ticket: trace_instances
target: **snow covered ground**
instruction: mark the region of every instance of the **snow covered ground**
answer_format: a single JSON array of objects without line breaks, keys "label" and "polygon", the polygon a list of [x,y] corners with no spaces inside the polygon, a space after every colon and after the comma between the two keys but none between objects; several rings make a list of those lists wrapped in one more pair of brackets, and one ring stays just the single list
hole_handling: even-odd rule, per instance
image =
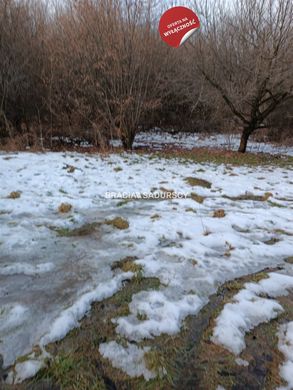
[{"label": "snow covered ground", "polygon": [[[136,135],[134,143],[134,148],[144,148],[151,147],[154,149],[160,150],[169,147],[176,147],[190,149],[203,147],[221,149],[232,150],[237,151],[240,143],[240,134],[201,134],[181,133],[173,134],[161,131],[158,128],[147,132],[141,132]],[[256,142],[250,139],[248,144],[247,151],[255,153],[268,153],[276,155],[280,154],[293,156],[293,147],[280,146],[262,142]],[[121,142],[116,140],[117,141],[113,141],[113,146],[121,146]]]},{"label": "snow covered ground", "polygon": [[[137,256],[136,263],[143,266],[143,276],[158,277],[162,284],[159,291],[142,291],[131,298],[130,315],[115,319],[117,338],[100,346],[100,352],[117,366],[117,356],[127,356],[125,371],[137,375],[152,376],[143,363],[143,353],[149,349],[146,340],[162,333],[173,334],[179,331],[185,316],[197,313],[207,302],[209,297],[224,281],[283,263],[286,257],[292,256],[293,232],[293,170],[289,168],[264,167],[254,168],[206,164],[132,154],[103,156],[72,153],[17,154],[0,154],[0,352],[4,359],[4,368],[13,364],[18,356],[30,354],[34,346],[39,345],[43,348],[48,342],[64,337],[69,330],[76,326],[93,301],[105,299],[123,287],[123,281],[134,276],[131,272],[124,273],[111,270],[111,264],[126,256]],[[106,193],[151,193],[161,188],[162,193],[166,190],[202,196],[203,204],[189,197],[180,199],[122,201],[107,198]],[[73,229],[95,221],[102,224],[90,236],[62,237],[57,234],[56,229]],[[33,373],[39,368],[35,358],[17,367],[16,382]],[[130,227],[124,231],[101,223],[114,217],[121,217],[128,220]],[[187,176],[211,182],[210,186],[192,186],[186,180]],[[69,203],[73,206],[71,212],[60,214],[57,207],[62,203]],[[261,197],[250,200],[232,198],[249,193]],[[214,212],[221,209],[226,212],[224,218],[214,218]],[[20,198],[7,198],[12,191],[20,191]],[[126,347],[116,341],[125,337],[130,343]],[[71,171],[68,166],[77,167]]]}]

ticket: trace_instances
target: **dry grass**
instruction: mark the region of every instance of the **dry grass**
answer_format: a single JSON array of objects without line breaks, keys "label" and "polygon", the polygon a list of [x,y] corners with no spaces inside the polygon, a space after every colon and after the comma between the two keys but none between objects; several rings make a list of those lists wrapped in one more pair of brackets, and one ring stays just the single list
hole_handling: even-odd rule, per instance
[{"label": "dry grass", "polygon": [[7,197],[9,199],[17,199],[21,197],[21,192],[19,191],[14,191],[10,193]]},{"label": "dry grass", "polygon": [[191,192],[191,199],[200,204],[202,204],[204,201],[205,199],[206,198],[193,192],[192,194]]},{"label": "dry grass", "polygon": [[121,230],[124,230],[129,228],[129,224],[128,221],[120,217],[116,217],[116,218],[110,220],[106,220],[104,223],[104,224],[113,226],[114,227]]},{"label": "dry grass", "polygon": [[72,205],[68,203],[63,203],[59,205],[58,210],[59,213],[67,213],[71,211],[72,209]]},{"label": "dry grass", "polygon": [[118,261],[113,263],[111,267],[112,270],[120,269],[121,270],[124,272],[130,272],[137,273],[141,271],[142,271],[142,266],[133,262],[138,259],[135,257],[128,256],[128,257],[122,259]]},{"label": "dry grass", "polygon": [[290,257],[286,259],[285,258],[285,262],[287,262],[289,264],[293,264],[293,256],[291,257]]},{"label": "dry grass", "polygon": [[217,209],[219,210],[215,210],[213,213],[213,218],[224,218],[226,215],[225,210],[221,209]]},{"label": "dry grass", "polygon": [[[152,156],[165,157],[163,158],[171,159],[176,158],[186,162],[209,163],[230,165],[237,166],[272,166],[291,167],[293,164],[293,156],[284,156],[281,158],[277,156],[263,153],[259,154],[251,153],[245,153],[245,154],[232,151],[202,148],[196,148],[192,150],[176,149],[172,149],[161,152],[153,152]],[[150,154],[149,150],[139,152],[143,154]]]}]

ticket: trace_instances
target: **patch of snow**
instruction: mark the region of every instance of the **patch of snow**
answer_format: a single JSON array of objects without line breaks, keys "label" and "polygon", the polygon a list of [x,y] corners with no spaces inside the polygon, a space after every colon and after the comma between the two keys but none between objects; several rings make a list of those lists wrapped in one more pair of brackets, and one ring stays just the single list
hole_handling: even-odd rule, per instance
[{"label": "patch of snow", "polygon": [[245,360],[240,358],[236,358],[235,360],[236,364],[240,366],[247,367],[249,366],[249,362]]},{"label": "patch of snow", "polygon": [[257,283],[246,283],[241,291],[233,297],[233,302],[225,305],[222,311],[216,320],[216,325],[213,332],[212,341],[217,344],[222,345],[237,356],[245,347],[245,334],[260,324],[277,317],[279,313],[283,311],[282,306],[275,300],[259,296],[262,295],[267,295],[275,297],[287,294],[289,289],[293,289],[293,276],[276,273],[270,273],[268,279],[264,279]]},{"label": "patch of snow", "polygon": [[43,367],[43,362],[39,360],[29,360],[22,363],[17,363],[14,368],[15,370],[15,374],[11,371],[8,375],[6,382],[8,384],[17,384],[36,375],[39,370]]},{"label": "patch of snow", "polygon": [[[204,303],[202,299],[195,295],[186,295],[179,299],[169,296],[167,291],[143,291],[134,295],[129,306],[131,314],[125,317],[121,317],[113,321],[118,324],[116,330],[120,334],[127,337],[128,339],[137,341],[148,338],[152,338],[163,333],[171,335],[179,332],[181,327],[182,322],[187,315],[195,314],[200,310]],[[137,318],[138,314],[146,315],[146,320],[141,321]]]},{"label": "patch of snow", "polygon": [[279,349],[283,354],[286,360],[280,367],[280,374],[283,379],[287,382],[287,386],[283,386],[278,388],[278,390],[293,390],[293,322],[289,322],[289,323],[282,325],[279,330]]},{"label": "patch of snow", "polygon": [[105,358],[109,359],[114,367],[120,369],[126,373],[131,377],[138,377],[143,376],[147,381],[156,377],[155,373],[147,369],[145,364],[144,357],[145,353],[149,351],[150,347],[141,348],[133,344],[127,343],[127,346],[125,347],[119,344],[115,341],[110,341],[110,342],[101,344],[99,348],[101,355]]}]

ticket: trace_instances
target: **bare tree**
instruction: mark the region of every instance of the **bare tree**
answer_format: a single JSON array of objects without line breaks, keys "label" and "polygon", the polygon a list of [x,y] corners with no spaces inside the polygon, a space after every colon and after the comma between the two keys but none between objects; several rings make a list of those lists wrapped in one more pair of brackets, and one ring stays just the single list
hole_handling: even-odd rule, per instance
[{"label": "bare tree", "polygon": [[272,112],[285,100],[292,98],[292,91],[293,81],[292,77],[293,19],[293,4],[291,0],[239,0],[231,5],[222,0],[216,0],[210,7],[207,0],[204,5],[196,4],[200,11],[203,27],[196,47],[198,56],[196,64],[205,79],[220,95],[234,116],[243,127],[239,152],[245,152],[250,135],[256,130],[266,126],[266,121]]}]

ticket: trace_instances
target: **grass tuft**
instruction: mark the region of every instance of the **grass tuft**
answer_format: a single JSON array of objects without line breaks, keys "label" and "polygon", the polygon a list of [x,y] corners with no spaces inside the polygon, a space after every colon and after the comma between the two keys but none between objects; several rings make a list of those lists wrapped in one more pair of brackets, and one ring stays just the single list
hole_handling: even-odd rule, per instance
[{"label": "grass tuft", "polygon": [[199,195],[193,192],[192,194],[191,192],[191,199],[200,204],[202,204],[204,202],[205,198],[205,197]]},{"label": "grass tuft", "polygon": [[21,197],[21,192],[19,191],[14,191],[10,193],[7,198],[10,199],[17,199]]},{"label": "grass tuft", "polygon": [[215,210],[213,213],[213,218],[224,218],[226,215],[225,210],[221,209],[217,209],[219,210]]},{"label": "grass tuft", "polygon": [[111,267],[112,271],[117,269],[121,269],[124,272],[130,272],[137,273],[141,271],[142,271],[142,266],[133,262],[138,259],[136,258],[138,257],[133,257],[129,256],[125,258],[120,260],[113,263]]},{"label": "grass tuft", "polygon": [[188,177],[184,180],[191,186],[198,186],[210,189],[211,187],[211,183],[203,179],[196,178],[192,177]]},{"label": "grass tuft", "polygon": [[118,229],[123,230],[127,229],[129,228],[129,224],[128,221],[120,217],[116,217],[116,218],[109,220],[107,220],[104,222],[106,225],[110,225]]},{"label": "grass tuft", "polygon": [[65,228],[52,228],[53,230],[57,232],[58,235],[64,237],[80,237],[89,235],[96,231],[98,226],[101,224],[97,223],[89,223],[77,228],[73,229]]},{"label": "grass tuft", "polygon": [[59,213],[67,213],[71,211],[72,209],[72,205],[68,203],[63,203],[59,205],[58,209]]}]

